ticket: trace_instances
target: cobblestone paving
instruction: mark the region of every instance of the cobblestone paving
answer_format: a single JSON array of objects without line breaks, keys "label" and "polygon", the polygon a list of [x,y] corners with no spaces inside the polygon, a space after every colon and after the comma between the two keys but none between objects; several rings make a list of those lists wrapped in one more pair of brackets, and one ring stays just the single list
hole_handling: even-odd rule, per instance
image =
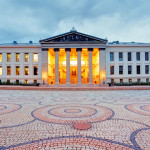
[{"label": "cobblestone paving", "polygon": [[[14,90],[6,91],[0,90],[0,149],[2,150],[6,149],[15,150],[129,150],[134,149],[139,150],[143,149],[146,150],[150,150],[150,91],[84,91],[12,91]],[[86,130],[78,130],[73,127],[75,123],[90,123],[91,128]]]}]

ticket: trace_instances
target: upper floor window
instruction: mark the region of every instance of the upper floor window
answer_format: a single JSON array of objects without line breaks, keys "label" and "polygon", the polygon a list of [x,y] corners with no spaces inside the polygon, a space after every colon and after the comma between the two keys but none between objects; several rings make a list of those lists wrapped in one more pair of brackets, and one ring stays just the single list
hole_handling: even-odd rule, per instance
[{"label": "upper floor window", "polygon": [[119,66],[119,74],[123,74],[123,66]]},{"label": "upper floor window", "polygon": [[2,62],[2,53],[0,53],[0,62]]},{"label": "upper floor window", "polygon": [[136,55],[136,60],[139,61],[140,61],[140,52],[137,52]]},{"label": "upper floor window", "polygon": [[145,74],[149,74],[149,65],[145,65]]},{"label": "upper floor window", "polygon": [[140,65],[137,65],[137,74],[140,74]]},{"label": "upper floor window", "polygon": [[110,61],[114,61],[114,52],[110,52]]},{"label": "upper floor window", "polygon": [[20,60],[20,54],[18,53],[16,53],[16,62],[19,62]]},{"label": "upper floor window", "polygon": [[0,66],[0,75],[2,75],[2,66]]},{"label": "upper floor window", "polygon": [[29,67],[27,66],[25,66],[25,75],[29,75]]},{"label": "upper floor window", "polygon": [[11,53],[7,53],[7,62],[11,62]]},{"label": "upper floor window", "polygon": [[11,66],[7,66],[7,75],[11,75]]},{"label": "upper floor window", "polygon": [[110,75],[114,75],[114,66],[110,66]]},{"label": "upper floor window", "polygon": [[132,66],[128,66],[128,74],[132,74]]},{"label": "upper floor window", "polygon": [[145,52],[145,61],[149,61],[149,53],[147,52]]},{"label": "upper floor window", "polygon": [[27,53],[25,53],[24,57],[25,55],[25,62],[29,62],[29,54]]},{"label": "upper floor window", "polygon": [[119,61],[123,61],[123,53],[121,52],[119,52]]},{"label": "upper floor window", "polygon": [[34,66],[34,75],[38,75],[38,66]]},{"label": "upper floor window", "polygon": [[20,75],[20,67],[18,66],[16,66],[16,75]]},{"label": "upper floor window", "polygon": [[38,62],[38,53],[34,53],[33,56],[33,60],[34,62]]},{"label": "upper floor window", "polygon": [[128,61],[132,61],[132,57],[131,52],[128,52]]}]

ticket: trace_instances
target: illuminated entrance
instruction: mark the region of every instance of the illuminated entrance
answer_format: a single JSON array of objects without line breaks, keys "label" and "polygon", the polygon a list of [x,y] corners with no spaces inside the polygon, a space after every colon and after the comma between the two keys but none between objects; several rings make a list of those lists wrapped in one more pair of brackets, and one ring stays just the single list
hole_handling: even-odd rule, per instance
[{"label": "illuminated entrance", "polygon": [[[83,48],[80,52],[81,54],[78,56],[79,50],[78,52],[76,48],[71,48],[69,52],[70,57],[70,67],[68,68],[68,72],[70,69],[70,73],[68,73],[70,76],[70,84],[78,84],[79,78],[81,78],[81,84],[89,84],[89,73],[92,72],[92,83],[95,84],[99,84],[100,79],[100,75],[99,68],[100,67],[99,50],[98,48],[94,48],[91,53],[92,55],[92,65],[91,63],[92,68],[91,69],[93,70],[90,70],[89,65],[89,52],[87,48]],[[61,48],[60,47],[59,51],[54,51],[54,49],[49,49],[48,54],[48,78],[49,84],[55,84],[56,77],[55,72],[56,74],[56,68],[55,70],[56,64],[55,53],[58,53],[58,60],[59,76],[59,84],[66,84],[67,72],[67,57],[65,49]],[[81,68],[78,68],[78,65],[80,65],[78,61],[78,57],[82,57],[81,58]],[[79,70],[81,75],[82,76],[78,76]]]},{"label": "illuminated entrance", "polygon": [[42,74],[43,84],[56,85],[79,85],[84,84],[82,85],[90,84],[88,85],[97,84],[101,84],[105,82],[106,76],[106,66],[105,53],[106,55],[105,49],[107,41],[106,39],[103,39],[88,35],[78,32],[73,28],[69,32],[56,36],[45,39],[40,41],[42,48]]}]

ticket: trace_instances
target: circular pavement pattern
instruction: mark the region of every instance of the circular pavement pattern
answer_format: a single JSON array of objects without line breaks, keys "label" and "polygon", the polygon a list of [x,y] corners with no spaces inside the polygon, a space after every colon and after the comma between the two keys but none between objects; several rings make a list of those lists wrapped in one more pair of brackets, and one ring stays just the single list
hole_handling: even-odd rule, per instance
[{"label": "circular pavement pattern", "polygon": [[79,122],[81,123],[90,122],[88,123],[97,122],[103,121],[110,118],[114,115],[114,112],[108,108],[100,106],[90,105],[81,105],[74,104],[70,105],[58,105],[48,106],[37,109],[31,113],[36,118],[45,122],[53,123],[64,124],[79,123]]},{"label": "circular pavement pattern", "polygon": [[128,109],[130,111],[135,112],[135,113],[147,116],[150,116],[150,104],[142,104],[138,103],[140,104],[130,104],[125,106],[127,110]]},{"label": "circular pavement pattern", "polygon": [[[127,144],[118,143],[120,142],[115,142],[103,139],[91,137],[71,136],[73,137],[62,137],[46,139],[38,141],[26,143],[15,146],[13,146],[14,149],[28,149],[26,148],[42,150],[45,149],[58,149],[62,150],[64,149],[68,149],[69,146],[69,149],[84,149],[101,150],[106,150],[104,149],[111,150],[131,150],[135,149],[134,147],[126,145]],[[12,146],[11,147],[7,147],[7,149],[12,149]]]},{"label": "circular pavement pattern", "polygon": [[21,108],[21,106],[17,104],[0,104],[0,115],[1,115],[13,112]]}]

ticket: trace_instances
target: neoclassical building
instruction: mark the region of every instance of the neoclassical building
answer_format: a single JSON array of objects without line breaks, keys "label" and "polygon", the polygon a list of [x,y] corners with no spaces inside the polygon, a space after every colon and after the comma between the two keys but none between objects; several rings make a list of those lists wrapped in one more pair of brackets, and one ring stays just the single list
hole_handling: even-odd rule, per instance
[{"label": "neoclassical building", "polygon": [[120,43],[119,41],[109,42],[105,39],[99,38],[78,32],[72,27],[71,31],[63,34],[41,40],[39,44],[35,44],[31,41],[28,43],[22,44],[15,41],[11,44],[0,44],[0,82],[6,81],[11,82],[34,83],[38,83],[48,85],[101,85],[106,83],[115,82],[119,83],[122,82],[149,82],[150,76],[149,68],[150,62],[150,44],[144,43],[137,43],[133,42],[127,43]]}]

